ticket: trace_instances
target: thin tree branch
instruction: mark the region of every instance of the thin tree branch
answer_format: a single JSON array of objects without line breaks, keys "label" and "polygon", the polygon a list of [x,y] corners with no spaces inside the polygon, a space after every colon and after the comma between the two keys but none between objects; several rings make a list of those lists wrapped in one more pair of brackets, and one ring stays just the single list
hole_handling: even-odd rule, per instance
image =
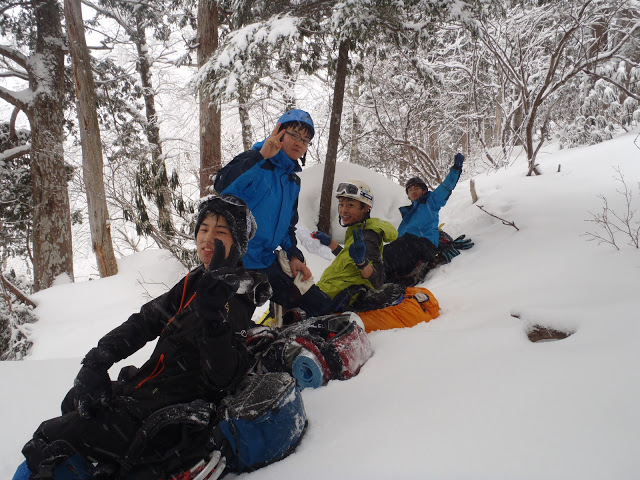
[{"label": "thin tree branch", "polygon": [[517,227],[514,222],[511,222],[503,219],[486,211],[481,205],[475,205],[481,210],[489,215],[502,221],[504,225],[515,227],[514,228],[519,231]]},{"label": "thin tree branch", "polygon": [[14,295],[21,301],[26,304],[35,308],[38,305],[34,301],[29,298],[10,282],[6,279],[2,273],[0,273],[0,280],[6,289]]}]

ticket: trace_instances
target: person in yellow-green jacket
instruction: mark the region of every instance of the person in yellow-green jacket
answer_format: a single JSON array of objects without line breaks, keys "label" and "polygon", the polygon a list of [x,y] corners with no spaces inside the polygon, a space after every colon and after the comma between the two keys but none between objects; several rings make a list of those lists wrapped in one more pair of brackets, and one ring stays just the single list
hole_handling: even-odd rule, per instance
[{"label": "person in yellow-green jacket", "polygon": [[344,249],[326,233],[319,231],[312,232],[311,236],[330,248],[336,257],[332,263],[323,273],[317,285],[330,299],[330,312],[349,310],[359,311],[380,308],[390,305],[402,295],[404,288],[393,284],[385,284],[384,268],[382,257],[384,243],[394,241],[398,235],[396,228],[389,222],[370,216],[374,201],[372,190],[366,183],[356,180],[339,183],[336,192],[340,225],[347,228]]}]

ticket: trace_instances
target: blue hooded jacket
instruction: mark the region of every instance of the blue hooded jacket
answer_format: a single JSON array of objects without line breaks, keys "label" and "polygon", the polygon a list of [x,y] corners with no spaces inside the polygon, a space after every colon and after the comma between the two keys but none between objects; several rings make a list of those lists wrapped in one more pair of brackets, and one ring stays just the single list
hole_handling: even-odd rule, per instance
[{"label": "blue hooded jacket", "polygon": [[246,253],[243,257],[243,263],[247,269],[262,269],[271,266],[275,259],[275,250],[280,246],[290,257],[295,256],[304,261],[304,256],[297,247],[297,241],[295,235],[295,227],[298,221],[298,197],[300,190],[300,179],[296,173],[301,171],[300,165],[289,157],[281,150],[272,158],[264,159],[260,153],[264,140],[253,145],[252,149],[237,156],[227,165],[219,171],[214,182],[215,190],[220,193],[236,195],[246,202],[257,222],[257,232],[253,239],[249,242]]},{"label": "blue hooded jacket", "polygon": [[442,183],[434,190],[426,193],[410,205],[398,208],[403,218],[398,228],[399,236],[409,233],[419,237],[423,237],[429,239],[437,248],[439,241],[439,233],[438,229],[439,221],[439,211],[446,203],[457,183],[461,174],[461,170],[452,166],[449,173]]}]

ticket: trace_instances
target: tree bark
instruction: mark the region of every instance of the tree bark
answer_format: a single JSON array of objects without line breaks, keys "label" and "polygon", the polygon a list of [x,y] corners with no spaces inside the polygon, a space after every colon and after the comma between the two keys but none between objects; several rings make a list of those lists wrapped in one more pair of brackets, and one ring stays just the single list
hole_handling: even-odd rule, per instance
[{"label": "tree bark", "polygon": [[[208,188],[212,186],[212,178],[222,166],[221,137],[221,114],[218,102],[214,102],[202,87],[199,92],[200,132],[200,195],[204,196],[212,192]],[[197,59],[199,68],[204,65],[218,48],[218,6],[216,0],[198,0],[198,21],[197,32],[198,40]]]},{"label": "tree bark", "polygon": [[350,49],[350,39],[341,40],[339,47],[332,108],[331,114],[327,152],[321,195],[318,230],[326,233],[331,234],[331,206],[333,194],[333,187],[337,155],[344,98],[345,85],[347,76],[348,56]]},{"label": "tree bark", "polygon": [[32,132],[31,170],[33,189],[33,242],[34,290],[38,291],[50,287],[54,279],[61,274],[66,274],[73,280],[73,257],[70,209],[67,182],[68,178],[64,160],[63,144],[64,138],[63,131],[64,117],[63,113],[64,53],[65,39],[62,30],[59,5],[56,0],[31,0],[37,32],[36,37],[35,55],[39,60],[38,68],[29,68],[29,79],[30,89],[37,94],[27,113],[30,121]]},{"label": "tree bark", "polygon": [[158,225],[163,233],[173,235],[174,229],[170,208],[171,202],[171,193],[168,186],[168,177],[163,155],[157,114],[155,106],[155,96],[151,79],[151,66],[148,55],[148,45],[146,41],[145,20],[139,14],[135,16],[136,28],[134,41],[137,51],[136,68],[140,76],[143,89],[143,96],[145,104],[146,124],[145,132],[148,140],[152,160],[151,171],[154,178],[153,184],[159,183],[160,185],[156,193],[156,203],[158,210]]},{"label": "tree bark", "polygon": [[251,96],[251,92],[244,89],[246,88],[240,88],[238,94],[238,108],[242,132],[243,147],[245,151],[249,150],[252,146],[253,142],[253,137],[249,113],[249,109],[247,103]]},{"label": "tree bark", "polygon": [[101,138],[96,109],[95,89],[89,54],[86,43],[80,0],[64,0],[66,24],[72,60],[77,102],[78,117],[83,157],[83,177],[86,189],[92,245],[101,278],[117,274],[117,264],[113,248],[103,176],[103,159],[101,147]]},{"label": "tree bark", "polygon": [[355,105],[360,95],[359,86],[354,84],[352,91],[353,98],[357,100],[353,102],[353,106],[351,114],[352,119],[351,142],[349,161],[351,163],[359,164],[360,159],[359,150],[359,138],[362,132],[362,126],[359,118],[356,112]]}]

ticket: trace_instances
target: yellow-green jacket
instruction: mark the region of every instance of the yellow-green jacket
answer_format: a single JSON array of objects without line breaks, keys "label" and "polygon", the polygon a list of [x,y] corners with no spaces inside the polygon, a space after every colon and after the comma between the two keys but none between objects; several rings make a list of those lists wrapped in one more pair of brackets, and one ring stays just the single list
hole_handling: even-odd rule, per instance
[{"label": "yellow-green jacket", "polygon": [[[369,218],[363,222],[348,227],[346,232],[344,248],[335,250],[336,257],[330,266],[325,270],[317,284],[319,288],[333,299],[343,290],[352,285],[363,285],[369,288],[380,288],[384,282],[384,270],[382,259],[383,245],[398,238],[398,231],[391,223],[377,218]],[[353,229],[363,228],[364,240],[367,248],[366,257],[370,262],[374,269],[373,275],[367,279],[362,277],[359,269],[349,255],[349,248],[353,243]]]}]

